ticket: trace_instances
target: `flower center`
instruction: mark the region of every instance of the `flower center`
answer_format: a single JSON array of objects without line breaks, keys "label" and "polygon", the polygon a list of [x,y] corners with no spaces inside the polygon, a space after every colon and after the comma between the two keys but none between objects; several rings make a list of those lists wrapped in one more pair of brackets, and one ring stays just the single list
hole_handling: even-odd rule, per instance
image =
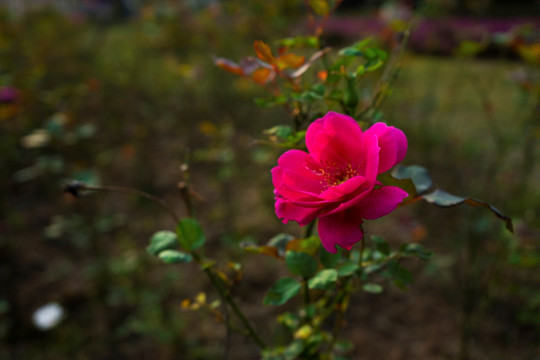
[{"label": "flower center", "polygon": [[358,176],[358,170],[352,167],[352,166],[349,162],[345,167],[341,166],[337,166],[332,164],[327,164],[324,168],[322,167],[314,171],[318,175],[321,177],[321,183],[325,190],[331,187],[335,187],[356,176]]}]

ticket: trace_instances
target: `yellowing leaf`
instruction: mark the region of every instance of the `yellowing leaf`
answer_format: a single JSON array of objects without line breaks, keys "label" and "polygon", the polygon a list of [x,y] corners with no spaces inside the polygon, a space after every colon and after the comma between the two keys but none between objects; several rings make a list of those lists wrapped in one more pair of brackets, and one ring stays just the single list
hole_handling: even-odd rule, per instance
[{"label": "yellowing leaf", "polygon": [[260,68],[253,72],[252,77],[254,81],[258,83],[263,85],[267,83],[273,79],[275,75],[274,71],[271,70],[266,68]]},{"label": "yellowing leaf", "polygon": [[306,324],[305,324],[296,331],[294,335],[294,338],[299,339],[306,339],[313,333],[313,329],[310,325]]},{"label": "yellowing leaf", "polygon": [[203,292],[201,292],[196,296],[195,301],[199,304],[205,304],[206,302],[206,294]]},{"label": "yellowing leaf", "polygon": [[537,44],[527,45],[522,45],[518,47],[518,52],[521,57],[526,61],[532,64],[540,64],[540,44],[536,43]]},{"label": "yellowing leaf", "polygon": [[216,126],[216,125],[209,121],[204,121],[199,124],[199,131],[204,134],[207,135],[214,135],[218,133],[218,129]]},{"label": "yellowing leaf", "polygon": [[265,245],[263,246],[249,246],[245,247],[246,252],[261,254],[269,256],[276,258],[280,258],[277,247]]},{"label": "yellowing leaf", "polygon": [[191,304],[191,300],[189,299],[184,299],[181,304],[182,309],[189,309]]},{"label": "yellowing leaf", "polygon": [[254,43],[254,47],[258,58],[261,60],[271,64],[275,62],[275,58],[270,48],[267,44],[260,40],[256,40]]},{"label": "yellowing leaf", "polygon": [[295,69],[303,65],[305,61],[305,57],[300,55],[297,55],[292,53],[288,53],[288,54],[281,55],[277,60],[278,68],[280,69],[291,68],[295,68]]},{"label": "yellowing leaf", "polygon": [[310,0],[309,3],[314,13],[321,16],[325,16],[329,15],[330,11],[330,7],[327,0]]}]

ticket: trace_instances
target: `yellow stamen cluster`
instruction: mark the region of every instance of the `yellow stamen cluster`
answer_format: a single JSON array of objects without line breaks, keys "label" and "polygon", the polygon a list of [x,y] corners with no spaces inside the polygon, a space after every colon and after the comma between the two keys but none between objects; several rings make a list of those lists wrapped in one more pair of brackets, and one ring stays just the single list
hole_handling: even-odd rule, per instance
[{"label": "yellow stamen cluster", "polygon": [[339,167],[333,164],[329,164],[324,168],[316,169],[315,173],[321,177],[321,185],[323,185],[325,189],[332,187],[337,186],[354,177],[359,175],[358,173],[358,169],[352,167],[352,166],[349,162],[346,167]]}]

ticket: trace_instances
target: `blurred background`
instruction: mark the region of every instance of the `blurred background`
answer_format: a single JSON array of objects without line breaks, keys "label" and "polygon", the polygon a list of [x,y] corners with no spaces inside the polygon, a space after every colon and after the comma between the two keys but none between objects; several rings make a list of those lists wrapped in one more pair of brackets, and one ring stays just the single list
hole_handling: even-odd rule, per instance
[{"label": "blurred background", "polygon": [[[302,1],[202,0],[56,0],[0,0],[0,147],[1,151],[0,284],[0,359],[218,359],[223,354],[225,330],[207,314],[184,311],[179,304],[205,290],[213,300],[218,297],[193,265],[164,265],[144,251],[154,231],[176,226],[167,213],[145,199],[119,194],[90,193],[79,200],[61,192],[63,183],[75,179],[89,183],[133,187],[166,199],[182,216],[186,215],[177,186],[187,163],[194,190],[200,195],[193,206],[208,235],[208,252],[220,261],[244,261],[244,277],[235,290],[240,304],[264,335],[277,342],[281,339],[275,317],[282,309],[261,306],[266,291],[284,269],[272,259],[242,253],[241,242],[264,243],[278,232],[302,233],[294,224],[283,226],[273,213],[273,191],[269,172],[282,150],[260,145],[264,130],[289,121],[289,114],[281,108],[258,108],[252,98],[266,95],[258,85],[213,66],[214,55],[237,59],[253,53],[253,43],[310,33]],[[366,225],[368,233],[382,234],[394,247],[413,240],[436,252],[430,262],[408,261],[416,279],[407,292],[388,285],[382,295],[359,293],[353,297],[343,336],[354,342],[351,359],[491,359],[540,360],[540,175],[538,139],[540,135],[540,10],[539,1],[468,0],[358,1],[345,1],[325,26],[325,42],[337,49],[369,35],[385,43],[395,27],[415,16],[417,20],[392,93],[382,107],[381,120],[404,130],[410,143],[405,163],[426,166],[438,188],[489,202],[514,219],[515,234],[510,234],[493,214],[480,208],[461,207],[442,209],[419,202]],[[232,337],[231,359],[257,359],[257,347],[237,335]]]}]

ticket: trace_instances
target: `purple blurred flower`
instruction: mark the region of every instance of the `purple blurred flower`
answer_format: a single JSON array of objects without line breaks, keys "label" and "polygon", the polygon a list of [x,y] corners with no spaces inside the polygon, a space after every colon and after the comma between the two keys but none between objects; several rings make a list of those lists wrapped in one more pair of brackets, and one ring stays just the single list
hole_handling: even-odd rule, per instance
[{"label": "purple blurred flower", "polygon": [[18,97],[19,93],[17,89],[13,87],[9,86],[4,86],[0,87],[0,103],[12,103],[16,101]]}]

